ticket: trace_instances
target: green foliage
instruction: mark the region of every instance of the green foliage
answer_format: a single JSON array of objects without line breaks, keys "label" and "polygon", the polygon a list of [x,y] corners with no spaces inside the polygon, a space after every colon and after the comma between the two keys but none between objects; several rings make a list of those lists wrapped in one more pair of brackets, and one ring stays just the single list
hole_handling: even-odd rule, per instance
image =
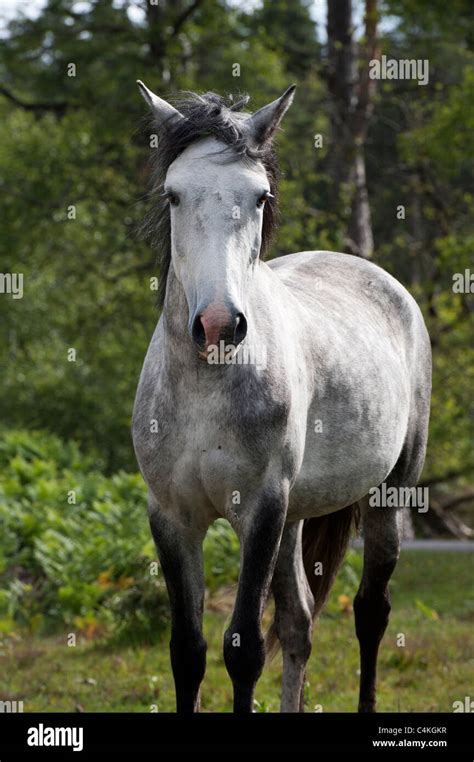
[{"label": "green foliage", "polygon": [[237,581],[239,568],[239,556],[240,548],[238,538],[226,520],[220,518],[212,526],[206,537],[204,544],[205,558],[205,578],[208,589],[213,592],[223,585],[231,584]]},{"label": "green foliage", "polygon": [[0,445],[0,523],[3,540],[0,549],[0,571],[2,588],[0,613],[3,629],[22,627],[50,630],[64,625],[93,634],[102,627],[112,624],[121,629],[129,626],[138,631],[140,625],[159,629],[166,620],[167,600],[162,577],[150,574],[150,565],[154,557],[146,515],[145,487],[139,475],[120,472],[108,478],[93,468],[91,458],[82,456],[74,443],[63,444],[55,436],[21,432],[5,432]]},{"label": "green foliage", "polygon": [[466,158],[474,153],[474,73],[470,67],[466,67],[461,82],[449,88],[446,95],[443,89],[437,91],[437,97],[432,110],[431,119],[421,126],[411,130],[403,135],[401,140],[404,155],[411,163],[425,159],[430,161],[444,177],[454,179],[461,174],[466,164]]}]

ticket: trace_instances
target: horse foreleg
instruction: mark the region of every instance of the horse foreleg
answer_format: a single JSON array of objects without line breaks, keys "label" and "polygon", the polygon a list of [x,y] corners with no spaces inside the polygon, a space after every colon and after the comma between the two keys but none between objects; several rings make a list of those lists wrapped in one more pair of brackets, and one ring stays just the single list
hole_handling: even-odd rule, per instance
[{"label": "horse foreleg", "polygon": [[176,704],[178,713],[188,713],[197,711],[199,707],[199,688],[205,672],[206,658],[206,643],[202,634],[204,586],[202,551],[202,536],[187,531],[151,505],[149,512],[150,524],[167,587],[171,606],[172,629],[170,645],[170,653],[176,693]]},{"label": "horse foreleg", "polygon": [[302,535],[303,521],[286,524],[283,533],[272,582],[272,590],[275,601],[275,620],[274,625],[283,651],[283,672],[281,706],[280,712],[296,712],[303,711],[303,688],[306,664],[310,656],[312,643],[312,619],[313,597],[307,581],[302,558]]},{"label": "horse foreleg", "polygon": [[224,636],[224,657],[227,670],[232,680],[234,693],[234,712],[247,713],[252,711],[255,686],[264,666],[265,658],[264,639],[261,630],[261,618],[266,601],[278,551],[287,509],[287,490],[277,492],[272,490],[265,493],[242,517],[239,535],[241,546],[241,563],[238,590],[231,623]]}]

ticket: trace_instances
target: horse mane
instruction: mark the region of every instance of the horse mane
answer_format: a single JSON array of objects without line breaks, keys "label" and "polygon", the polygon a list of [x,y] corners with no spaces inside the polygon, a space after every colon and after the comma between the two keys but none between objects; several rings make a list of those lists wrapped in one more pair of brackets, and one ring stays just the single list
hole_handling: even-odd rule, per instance
[{"label": "horse mane", "polygon": [[250,162],[261,161],[266,171],[272,196],[266,202],[263,214],[262,241],[260,254],[263,259],[267,253],[278,223],[278,189],[279,171],[276,155],[270,142],[257,148],[251,145],[245,123],[249,114],[240,110],[249,100],[249,96],[242,96],[235,103],[231,96],[224,98],[212,92],[201,94],[187,92],[172,102],[186,119],[157,124],[152,116],[151,126],[158,138],[158,144],[151,161],[151,186],[148,196],[149,206],[141,227],[141,232],[157,250],[157,257],[160,270],[160,281],[158,293],[158,306],[163,307],[166,291],[166,285],[171,259],[171,238],[169,205],[163,195],[163,186],[169,166],[187,147],[200,138],[212,136],[229,146],[229,161],[244,158]]}]

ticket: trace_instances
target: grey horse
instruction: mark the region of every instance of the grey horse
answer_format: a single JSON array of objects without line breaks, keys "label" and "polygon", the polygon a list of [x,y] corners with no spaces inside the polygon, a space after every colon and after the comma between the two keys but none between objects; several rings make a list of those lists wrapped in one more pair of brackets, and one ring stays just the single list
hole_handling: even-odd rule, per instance
[{"label": "grey horse", "polygon": [[[197,711],[207,649],[202,631],[204,589],[202,543],[209,525],[221,516],[228,520],[239,537],[241,550],[239,585],[232,617],[224,638],[224,660],[233,684],[234,712],[252,712],[255,688],[271,642],[281,645],[283,660],[281,712],[301,712],[305,667],[311,651],[313,621],[322,608],[347,547],[354,514],[360,514],[365,539],[363,577],[353,605],[361,659],[359,711],[375,711],[376,657],[391,609],[388,582],[397,562],[406,501],[374,505],[369,496],[378,488],[404,491],[417,485],[426,451],[431,382],[430,342],[420,310],[406,289],[379,266],[351,255],[322,251],[305,251],[263,262],[276,225],[278,172],[272,140],[294,96],[294,85],[276,100],[250,115],[243,110],[248,99],[233,103],[213,94],[189,95],[173,107],[138,82],[151,111],[158,142],[153,180],[153,208],[147,224],[160,246],[162,313],[147,352],[138,387],[133,416],[133,441],[139,465],[149,491],[149,521],[170,597],[172,628],[170,650],[178,713]],[[261,627],[262,614],[271,590],[276,613],[265,643]]]}]

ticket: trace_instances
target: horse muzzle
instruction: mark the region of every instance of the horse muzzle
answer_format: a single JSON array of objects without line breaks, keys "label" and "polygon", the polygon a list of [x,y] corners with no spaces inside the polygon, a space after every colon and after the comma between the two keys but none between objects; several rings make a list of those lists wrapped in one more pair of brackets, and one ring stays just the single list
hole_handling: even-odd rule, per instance
[{"label": "horse muzzle", "polygon": [[247,321],[244,313],[234,308],[221,303],[207,305],[205,309],[198,311],[191,324],[191,337],[200,352],[206,355],[210,348],[214,346],[219,346],[221,341],[227,346],[237,347],[244,339],[247,333]]}]

